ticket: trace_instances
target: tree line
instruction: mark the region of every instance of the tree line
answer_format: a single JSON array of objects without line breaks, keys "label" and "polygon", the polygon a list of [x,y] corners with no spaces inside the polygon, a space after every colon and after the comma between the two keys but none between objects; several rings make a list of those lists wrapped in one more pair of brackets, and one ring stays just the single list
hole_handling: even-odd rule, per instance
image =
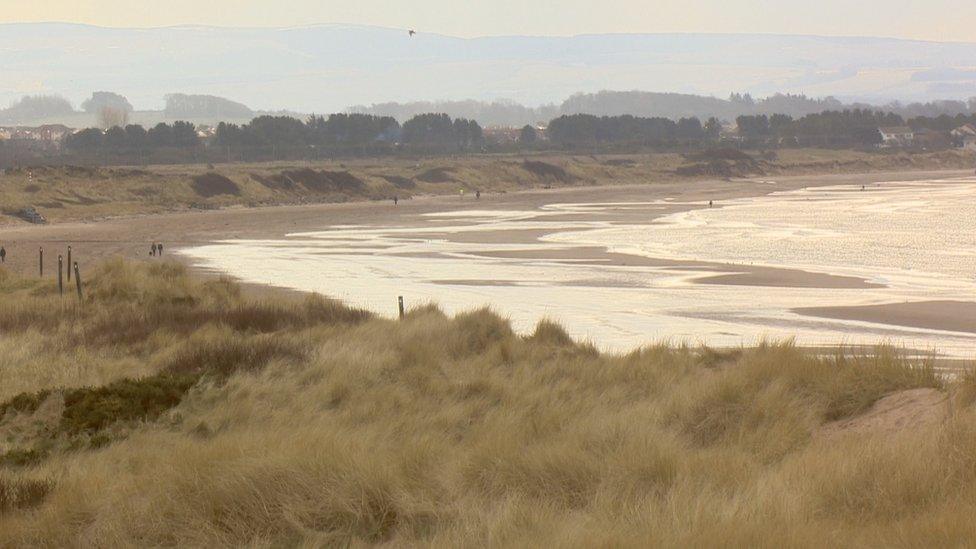
[{"label": "tree line", "polygon": [[548,137],[552,143],[563,146],[621,143],[649,146],[670,145],[718,138],[721,127],[720,121],[715,118],[710,118],[703,124],[698,118],[692,117],[675,120],[661,117],[642,118],[629,115],[611,116],[598,116],[587,114],[563,115],[551,121],[547,130]]},{"label": "tree line", "polygon": [[602,91],[594,93],[579,93],[571,96],[560,103],[529,107],[510,101],[457,101],[390,103],[354,106],[350,111],[385,116],[392,116],[403,121],[417,114],[429,112],[443,112],[452,116],[475,119],[486,125],[514,127],[551,120],[563,115],[588,114],[599,116],[616,116],[627,114],[645,118],[660,117],[676,120],[685,117],[697,117],[703,122],[711,117],[731,121],[741,115],[762,115],[785,114],[796,118],[821,112],[863,109],[895,113],[907,119],[917,117],[937,117],[941,115],[976,114],[976,96],[967,101],[947,100],[905,104],[897,102],[880,105],[861,103],[847,103],[831,97],[813,98],[802,95],[778,93],[764,97],[754,97],[747,93],[733,93],[724,98],[687,94],[638,91]]},{"label": "tree line", "polygon": [[629,150],[641,148],[676,150],[702,148],[726,139],[744,147],[872,147],[881,141],[878,127],[907,125],[917,130],[930,129],[945,133],[966,123],[976,124],[976,114],[966,114],[913,117],[907,120],[895,113],[863,109],[825,111],[796,118],[783,114],[742,115],[735,119],[736,131],[728,134],[718,118],[685,117],[674,120],[662,117],[600,116],[585,114],[564,115],[551,120],[544,136],[540,136],[532,126],[524,126],[510,143],[488,142],[478,122],[441,113],[428,113],[415,116],[400,125],[394,117],[354,113],[339,113],[326,116],[312,116],[303,121],[290,116],[259,116],[246,124],[220,123],[212,132],[200,132],[189,122],[160,123],[148,129],[134,123],[105,130],[90,128],[66,136],[62,145],[67,155],[99,162],[255,161],[405,153],[436,154],[537,149],[576,149]]},{"label": "tree line", "polygon": [[783,114],[739,116],[736,120],[739,135],[748,142],[793,146],[827,146],[838,147],[845,146],[868,147],[880,144],[881,138],[878,128],[907,126],[916,131],[923,130],[946,132],[962,125],[976,123],[976,114],[940,115],[936,117],[918,116],[907,120],[898,114],[866,109],[853,109],[838,111],[827,111],[808,115],[795,119]]},{"label": "tree line", "polygon": [[[869,147],[881,143],[880,127],[908,126],[917,131],[925,129],[945,132],[965,124],[976,124],[976,114],[940,115],[936,117],[919,116],[907,120],[895,113],[863,109],[829,110],[796,118],[783,114],[740,115],[735,120],[735,132],[727,137],[737,139],[745,146],[769,147],[786,146]],[[566,148],[598,146],[688,147],[722,138],[722,123],[712,116],[703,123],[696,117],[672,119],[657,117],[644,118],[629,115],[603,116],[577,114],[561,116],[551,121],[547,133],[552,144]]]},{"label": "tree line", "polygon": [[301,158],[319,155],[346,154],[382,154],[397,149],[433,153],[450,153],[480,150],[484,143],[482,128],[473,120],[459,118],[453,119],[444,114],[424,114],[413,117],[401,126],[394,118],[362,114],[337,113],[326,117],[313,115],[304,121],[288,116],[260,116],[243,125],[220,122],[211,135],[200,136],[190,122],[161,123],[147,130],[138,125],[115,126],[107,130],[89,128],[67,136],[63,147],[71,154],[100,154],[118,156],[150,154],[159,149],[194,150],[197,156],[251,160]]},{"label": "tree line", "polygon": [[191,122],[177,121],[172,124],[160,123],[147,130],[140,125],[132,124],[124,126],[116,126],[104,131],[97,128],[87,128],[65,137],[64,148],[74,152],[84,152],[107,151],[118,153],[123,153],[155,148],[194,148],[201,144],[195,127]]}]

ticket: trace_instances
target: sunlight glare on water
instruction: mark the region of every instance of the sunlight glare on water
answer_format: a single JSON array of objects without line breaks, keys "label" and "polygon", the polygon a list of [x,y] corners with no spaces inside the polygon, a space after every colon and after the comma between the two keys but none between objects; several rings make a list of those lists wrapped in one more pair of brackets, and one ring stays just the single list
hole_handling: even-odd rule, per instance
[{"label": "sunlight glare on water", "polygon": [[[962,179],[908,183],[881,183],[865,188],[846,186],[812,188],[726,202],[709,209],[706,204],[677,204],[690,210],[654,219],[664,201],[619,203],[555,204],[532,210],[459,210],[428,214],[402,226],[334,226],[277,240],[225,241],[181,251],[203,267],[225,272],[250,282],[323,293],[388,316],[395,314],[395,297],[402,294],[410,306],[434,300],[449,314],[487,305],[509,318],[517,329],[527,333],[541,317],[550,317],[564,324],[574,337],[589,339],[601,348],[620,351],[660,341],[722,346],[752,344],[763,338],[795,338],[800,344],[875,344],[883,342],[968,358],[976,357],[976,335],[801,316],[793,308],[935,300],[973,300],[976,292],[976,181]],[[864,278],[885,285],[877,288],[802,288],[696,284],[693,279],[716,274],[704,267],[647,264],[607,265],[605,261],[568,258],[554,260],[538,254],[576,249],[585,246],[652,258],[784,267]],[[624,222],[612,217],[623,213],[633,216]]]},{"label": "sunlight glare on water", "polygon": [[865,190],[850,186],[812,188],[781,193],[760,199],[743,199],[718,208],[692,210],[664,217],[656,221],[650,230],[646,227],[615,227],[583,233],[565,233],[551,237],[549,241],[593,244],[660,257],[752,264],[805,269],[884,280],[901,277],[910,279],[931,278],[932,283],[940,285],[952,279],[972,282],[976,276],[976,180],[881,183],[867,186]]}]

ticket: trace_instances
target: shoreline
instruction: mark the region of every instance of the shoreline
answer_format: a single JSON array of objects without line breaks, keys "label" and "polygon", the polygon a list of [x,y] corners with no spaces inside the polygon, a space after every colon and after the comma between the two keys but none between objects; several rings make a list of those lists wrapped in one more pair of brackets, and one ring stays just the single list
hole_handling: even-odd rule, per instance
[{"label": "shoreline", "polygon": [[[661,203],[650,219],[699,207],[687,203],[715,200],[718,207],[723,200],[763,196],[774,192],[829,185],[856,184],[880,181],[907,181],[931,178],[948,178],[969,175],[968,171],[916,171],[807,175],[768,179],[716,180],[558,188],[483,195],[481,201],[441,195],[420,197],[401,202],[399,206],[375,201],[306,205],[272,206],[144,215],[93,222],[77,222],[37,226],[0,227],[0,240],[8,249],[7,267],[29,274],[37,267],[36,247],[47,246],[45,276],[55,264],[59,247],[72,243],[75,258],[83,267],[116,254],[131,259],[148,260],[149,242],[165,242],[167,259],[176,259],[205,277],[218,275],[181,254],[179,250],[226,240],[282,238],[289,234],[320,230],[326,226],[351,224],[391,226],[421,219],[424,214],[452,211],[475,210],[536,209],[547,205],[571,203],[649,201],[671,198],[674,204]],[[691,280],[697,284],[753,287],[854,289],[878,287],[864,279],[795,269],[693,261],[662,260],[592,247],[568,247],[550,250],[525,250],[526,258],[559,261],[585,261],[609,265],[657,267],[706,273]],[[931,307],[918,306],[908,310],[896,309],[862,310],[865,306],[797,308],[792,311],[810,317],[863,321],[886,325],[945,331],[947,324]],[[516,244],[536,241],[539,235],[517,235],[507,233],[493,235],[487,243]],[[302,291],[275,286],[243,282],[250,292],[301,295]],[[482,252],[483,257],[519,257],[518,249],[501,252]],[[452,222],[451,218],[435,219],[423,219],[433,225]],[[564,212],[556,219],[563,220],[586,214]],[[624,212],[611,216],[619,221],[631,214]],[[452,277],[446,275],[440,283],[452,283]]]}]

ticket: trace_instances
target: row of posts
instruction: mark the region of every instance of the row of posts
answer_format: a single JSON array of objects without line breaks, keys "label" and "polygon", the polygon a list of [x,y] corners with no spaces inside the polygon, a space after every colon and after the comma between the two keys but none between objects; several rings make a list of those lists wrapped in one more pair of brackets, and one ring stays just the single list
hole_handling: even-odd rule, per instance
[{"label": "row of posts", "polygon": [[[72,269],[73,268],[78,298],[82,300],[82,285],[79,267],[77,262],[72,263],[72,251],[71,246],[68,246],[67,253],[67,261],[68,265],[67,276],[67,280],[70,284]],[[63,297],[64,289],[64,263],[63,256],[58,254],[58,286],[59,292]],[[398,296],[398,300],[399,318],[402,319],[405,314],[404,300],[402,296]],[[39,248],[39,273],[42,278],[44,270],[43,247]]]},{"label": "row of posts", "polygon": [[[72,250],[70,245],[67,249],[67,280],[70,284],[72,276],[72,270],[73,268],[76,285],[76,289],[79,300],[82,300],[82,283],[78,263],[72,261]],[[58,254],[58,287],[60,295],[64,295],[64,276],[65,272],[63,255]],[[39,248],[39,274],[43,278],[44,270],[44,264],[43,247]]]}]

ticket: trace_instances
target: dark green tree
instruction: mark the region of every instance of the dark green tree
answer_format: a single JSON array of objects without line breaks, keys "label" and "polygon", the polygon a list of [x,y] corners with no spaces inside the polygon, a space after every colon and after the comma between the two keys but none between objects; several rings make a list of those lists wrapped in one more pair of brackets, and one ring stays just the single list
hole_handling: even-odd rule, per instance
[{"label": "dark green tree", "polygon": [[148,135],[145,129],[140,125],[130,125],[125,126],[126,139],[128,146],[132,148],[139,148],[146,147],[148,143]]},{"label": "dark green tree", "polygon": [[519,142],[526,145],[530,145],[535,143],[538,139],[537,129],[530,125],[526,125],[522,127],[519,136]]},{"label": "dark green tree", "polygon": [[717,140],[721,137],[722,123],[715,117],[710,117],[705,123],[703,128],[705,137],[711,140]]},{"label": "dark green tree", "polygon": [[147,140],[150,147],[166,147],[173,146],[173,132],[171,127],[165,123],[161,122],[147,131]]},{"label": "dark green tree", "polygon": [[104,135],[101,129],[94,128],[87,128],[66,136],[64,144],[67,149],[76,152],[88,152],[96,150],[102,146]]},{"label": "dark green tree", "polygon": [[199,139],[194,124],[184,121],[175,121],[172,127],[172,142],[174,146],[184,148],[192,148],[199,145]]}]

